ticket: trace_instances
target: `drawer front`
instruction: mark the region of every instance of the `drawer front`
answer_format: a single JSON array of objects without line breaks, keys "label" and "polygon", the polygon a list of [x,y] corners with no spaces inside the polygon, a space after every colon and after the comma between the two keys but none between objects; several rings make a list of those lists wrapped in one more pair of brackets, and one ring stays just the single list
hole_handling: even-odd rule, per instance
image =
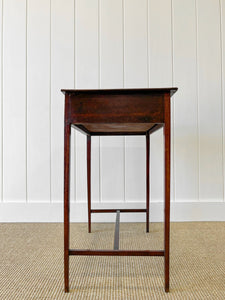
[{"label": "drawer front", "polygon": [[69,98],[69,108],[70,116],[68,116],[71,122],[75,124],[84,123],[164,123],[164,94],[152,94],[150,95],[96,95],[71,95]]}]

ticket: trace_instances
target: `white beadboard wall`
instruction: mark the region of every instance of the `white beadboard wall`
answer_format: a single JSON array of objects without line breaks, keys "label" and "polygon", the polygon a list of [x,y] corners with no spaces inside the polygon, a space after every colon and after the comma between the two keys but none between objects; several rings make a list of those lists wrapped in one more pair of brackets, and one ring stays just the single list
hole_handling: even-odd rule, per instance
[{"label": "white beadboard wall", "polygon": [[[225,84],[225,0],[38,0],[0,0],[0,91],[1,100],[0,111],[0,222],[58,222],[63,220],[63,144],[64,98],[60,88],[113,88],[164,87],[177,86],[179,90],[172,99],[172,124],[171,217],[173,221],[199,221],[210,220],[225,221],[225,199],[224,195],[225,181],[224,171],[225,165],[225,115],[224,106]],[[94,207],[145,207],[145,137],[92,137],[92,202]],[[87,220],[86,162],[86,137],[72,130],[71,173],[71,220],[82,222]],[[163,132],[159,131],[151,136],[151,221],[162,221],[163,215]],[[121,221],[145,221],[144,214],[124,214]],[[114,214],[93,215],[93,221],[114,221]]]}]

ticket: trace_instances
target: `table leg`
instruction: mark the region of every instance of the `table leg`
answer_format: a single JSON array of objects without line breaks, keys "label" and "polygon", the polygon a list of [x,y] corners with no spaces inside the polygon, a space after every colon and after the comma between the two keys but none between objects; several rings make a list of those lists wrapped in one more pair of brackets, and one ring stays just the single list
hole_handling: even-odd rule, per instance
[{"label": "table leg", "polygon": [[69,187],[70,179],[70,143],[71,129],[71,125],[65,123],[64,134],[64,276],[65,288],[65,292],[69,292],[69,195],[70,185]]},{"label": "table leg", "polygon": [[166,95],[165,100],[165,104],[164,108],[165,116],[164,135],[165,151],[165,198],[164,219],[164,238],[165,260],[165,291],[169,293],[169,255],[170,233],[170,97]]},{"label": "table leg", "polygon": [[150,185],[149,178],[149,171],[150,153],[150,143],[149,132],[147,132],[146,135],[146,232],[149,232],[149,189],[150,191],[149,186]]},{"label": "table leg", "polygon": [[87,185],[88,203],[88,232],[91,233],[91,136],[89,135],[87,135]]}]

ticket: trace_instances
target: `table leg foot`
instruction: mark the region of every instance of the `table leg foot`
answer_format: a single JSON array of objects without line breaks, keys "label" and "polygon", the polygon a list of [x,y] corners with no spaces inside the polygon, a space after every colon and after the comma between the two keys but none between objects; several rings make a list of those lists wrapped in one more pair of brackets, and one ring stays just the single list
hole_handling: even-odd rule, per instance
[{"label": "table leg foot", "polygon": [[146,233],[149,233],[149,216],[146,216]]}]

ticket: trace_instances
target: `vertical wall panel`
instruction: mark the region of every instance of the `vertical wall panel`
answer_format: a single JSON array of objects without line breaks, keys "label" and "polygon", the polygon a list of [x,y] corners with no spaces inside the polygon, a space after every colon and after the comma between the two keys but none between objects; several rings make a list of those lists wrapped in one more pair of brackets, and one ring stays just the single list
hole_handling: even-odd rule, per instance
[{"label": "vertical wall panel", "polygon": [[145,202],[146,200],[146,160],[146,138],[142,136],[126,136],[125,161],[126,179],[125,183],[126,193],[126,202]]},{"label": "vertical wall panel", "polygon": [[[146,0],[136,1],[138,0],[133,0],[131,1],[124,1],[124,75],[125,73],[124,82],[124,86],[133,88],[144,87],[148,87],[148,54],[147,50],[148,40],[147,16],[148,10],[147,11],[148,4]],[[125,152],[125,193],[127,202],[132,201],[145,201],[145,140],[141,137],[130,137],[126,137]]]},{"label": "vertical wall panel", "polygon": [[171,0],[149,0],[149,39],[150,37],[149,45],[150,77],[150,87],[166,87],[171,86],[172,80],[172,46],[171,17]]},{"label": "vertical wall panel", "polygon": [[214,1],[208,0],[198,0],[198,70],[199,76],[198,80],[199,84],[199,139],[200,150],[199,154],[200,164],[200,199],[207,201],[221,201],[223,198],[223,174],[222,170],[223,166],[222,161],[222,119],[221,86],[221,59],[220,26],[220,13],[219,0]]},{"label": "vertical wall panel", "polygon": [[[100,88],[119,88],[123,87],[123,8],[122,0],[113,1],[108,0],[106,1],[101,1],[99,21],[100,25]],[[101,193],[100,193],[102,202],[110,201],[111,202],[117,201],[122,202],[124,199],[124,137],[100,137],[100,155]]]},{"label": "vertical wall panel", "polygon": [[113,1],[109,0],[100,1],[100,8],[99,10],[100,14],[99,19],[100,27],[99,32],[100,30],[100,67],[101,65],[100,74],[100,82],[101,88],[123,88],[123,0],[117,0]]},{"label": "vertical wall panel", "polygon": [[[100,141],[99,137],[96,136],[91,138],[91,199],[92,203],[95,202],[99,202],[100,198],[100,154],[99,145]],[[85,163],[86,164],[86,160]],[[85,166],[86,169],[86,165]]]},{"label": "vertical wall panel", "polygon": [[[224,181],[225,107],[224,103],[225,87],[224,81],[225,67],[225,0],[97,0],[0,0],[0,53],[2,70],[0,74],[1,105],[0,110],[0,190],[4,202],[40,202],[61,201],[63,197],[63,130],[64,96],[60,93],[60,88],[74,88],[166,87],[173,85],[180,89],[172,100],[172,147],[171,198],[177,201],[222,201],[224,197]],[[125,201],[130,202],[145,201],[145,137],[92,137],[92,201],[119,202]],[[86,176],[86,136],[72,131],[71,192],[71,201],[86,202],[87,195]],[[151,135],[151,201],[161,201],[163,197],[163,130]]]},{"label": "vertical wall panel", "polygon": [[148,79],[147,72],[148,74],[147,55],[147,0],[124,0],[124,80],[125,80],[124,84],[126,88],[142,87],[146,87],[148,84]]},{"label": "vertical wall panel", "polygon": [[[149,73],[150,79],[150,87],[170,87],[172,84],[172,47],[171,16],[171,0],[149,0],[149,52],[149,57],[150,69]],[[151,145],[150,152],[150,177],[151,187],[150,191],[151,195],[151,201],[162,201],[164,196],[164,153],[163,134],[163,130],[161,130],[151,135],[150,141]],[[173,150],[171,153],[171,199],[174,199],[173,192]],[[173,149],[173,138],[171,144],[172,151]],[[170,130],[173,132],[173,123]],[[173,103],[175,98],[171,99]],[[172,116],[171,115],[173,121],[173,114]],[[171,113],[173,113],[172,109]]]},{"label": "vertical wall panel", "polygon": [[76,20],[75,26],[76,32],[76,82],[77,88],[97,88],[99,84],[98,63],[99,65],[98,54],[99,56],[98,49],[98,0],[76,0],[76,8],[75,6]]},{"label": "vertical wall panel", "polygon": [[27,144],[28,178],[28,195],[29,201],[48,202],[50,199],[50,119],[51,115],[50,106],[50,1],[42,0],[38,1],[32,0],[28,0],[27,38],[27,73],[28,77],[27,84]]},{"label": "vertical wall panel", "polygon": [[[63,201],[63,172],[64,126],[64,96],[59,90],[63,88],[72,88],[74,85],[74,0],[52,0],[51,3],[51,195],[53,201]],[[71,164],[71,174],[73,171],[75,166]],[[74,185],[74,182],[71,182],[71,189]],[[72,150],[70,154],[75,154]]]},{"label": "vertical wall panel", "polygon": [[[76,202],[76,151],[77,153],[76,144],[76,131],[73,127],[71,130],[71,149],[70,160],[71,164],[70,171],[70,199],[71,203],[74,202]],[[64,160],[61,162],[64,163]],[[64,181],[63,182],[63,187],[64,185]],[[64,199],[63,197],[62,200]],[[64,180],[64,176],[63,179]],[[64,171],[64,168],[63,169]]]},{"label": "vertical wall panel", "polygon": [[[75,160],[75,169],[76,167],[75,174],[75,196],[76,202],[87,202],[87,169],[86,164],[87,166],[86,145],[86,135],[76,131],[75,140],[75,145],[76,149],[75,154],[76,155]],[[92,180],[92,186],[95,186],[93,182]],[[92,157],[92,161],[96,158]],[[92,149],[93,147],[93,142],[92,144]],[[93,188],[92,190],[92,195],[93,193]],[[93,166],[92,169],[94,169]]]},{"label": "vertical wall panel", "polygon": [[[163,131],[162,129],[150,135],[150,190],[150,198],[152,202],[159,202],[163,201],[164,197],[164,143],[164,138]],[[173,190],[172,185],[172,176],[171,177],[171,202],[173,199],[172,195]],[[171,162],[171,168],[172,166],[172,160]]]},{"label": "vertical wall panel", "polygon": [[4,2],[3,38],[3,122],[3,195],[4,201],[26,201],[26,1],[8,0]]},{"label": "vertical wall panel", "polygon": [[183,0],[185,1],[173,0],[174,15],[174,85],[180,87],[174,100],[175,111],[174,115],[175,121],[175,136],[174,141],[175,145],[175,168],[176,180],[175,191],[176,201],[198,201],[198,179],[199,175],[198,160],[198,119],[197,86],[197,71],[196,42],[196,19],[195,0]]},{"label": "vertical wall panel", "polygon": [[100,142],[101,152],[100,163],[101,185],[101,202],[124,202],[124,138],[122,137],[112,138],[114,137],[105,137],[101,139],[101,144]]},{"label": "vertical wall panel", "polygon": [[[98,0],[76,0],[75,14],[75,46],[76,62],[75,60],[76,72],[75,76],[76,84],[76,88],[99,88],[99,59],[98,20]],[[87,202],[87,187],[86,180],[87,182],[86,153],[86,136],[78,132],[76,134],[76,198],[78,202]],[[99,197],[99,138],[92,139],[92,197],[93,201],[97,201]]]}]

